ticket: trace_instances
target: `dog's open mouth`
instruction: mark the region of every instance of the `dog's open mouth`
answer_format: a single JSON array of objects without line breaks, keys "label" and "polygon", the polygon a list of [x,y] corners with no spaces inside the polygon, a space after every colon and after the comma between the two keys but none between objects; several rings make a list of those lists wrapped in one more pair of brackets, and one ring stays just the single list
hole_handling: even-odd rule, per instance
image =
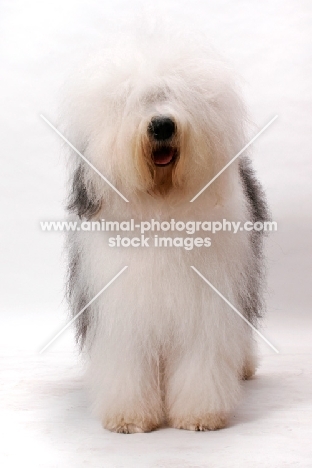
[{"label": "dog's open mouth", "polygon": [[162,147],[154,150],[152,154],[152,158],[155,165],[164,167],[170,164],[175,160],[177,153],[176,149],[172,147],[168,146],[164,146]]}]

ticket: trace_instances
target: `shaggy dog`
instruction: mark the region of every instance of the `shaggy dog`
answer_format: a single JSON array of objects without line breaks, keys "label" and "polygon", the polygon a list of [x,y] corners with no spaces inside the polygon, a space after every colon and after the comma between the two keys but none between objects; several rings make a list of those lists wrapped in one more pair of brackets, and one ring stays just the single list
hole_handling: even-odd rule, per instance
[{"label": "shaggy dog", "polygon": [[[127,264],[129,268],[76,319],[78,339],[87,361],[87,379],[95,413],[100,417],[105,428],[122,433],[148,432],[166,423],[171,427],[192,430],[215,430],[225,426],[230,413],[238,402],[242,380],[253,375],[256,365],[252,330],[189,266],[194,266],[254,325],[261,313],[262,253],[262,234],[254,231],[220,232],[212,237],[210,247],[200,246],[189,250],[179,247],[109,247],[110,232],[86,232],[79,229],[68,236],[69,268],[68,296],[73,317]],[[239,221],[266,221],[267,215],[266,202],[246,155],[236,160],[191,204],[190,200],[247,144],[245,110],[231,72],[209,48],[178,36],[166,38],[156,34],[141,40],[122,41],[101,52],[71,83],[65,117],[65,136],[130,202],[125,202],[93,169],[73,152],[69,159],[71,185],[68,207],[71,220],[137,221],[208,221],[220,220]],[[186,233],[167,231],[165,237],[188,237]]]}]

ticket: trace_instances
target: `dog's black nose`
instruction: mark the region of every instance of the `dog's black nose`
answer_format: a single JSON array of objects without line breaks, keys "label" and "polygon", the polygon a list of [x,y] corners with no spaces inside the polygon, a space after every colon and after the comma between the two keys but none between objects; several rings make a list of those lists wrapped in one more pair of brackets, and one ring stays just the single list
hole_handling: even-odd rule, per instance
[{"label": "dog's black nose", "polygon": [[159,141],[163,141],[168,139],[172,137],[174,135],[176,128],[174,121],[171,118],[163,116],[159,116],[157,117],[153,117],[148,127],[148,130],[155,140]]}]

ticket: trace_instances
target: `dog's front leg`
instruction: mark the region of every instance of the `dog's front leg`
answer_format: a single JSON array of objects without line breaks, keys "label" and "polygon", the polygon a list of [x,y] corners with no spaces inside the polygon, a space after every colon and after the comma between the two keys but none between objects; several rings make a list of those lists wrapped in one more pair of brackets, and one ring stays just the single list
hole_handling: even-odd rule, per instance
[{"label": "dog's front leg", "polygon": [[235,348],[231,354],[230,349],[221,351],[209,348],[209,342],[206,338],[207,347],[199,336],[192,349],[188,348],[181,352],[178,358],[168,362],[166,381],[166,408],[169,425],[176,428],[199,431],[214,430],[222,428],[226,425],[230,412],[237,404],[240,393],[240,385],[242,356],[240,352],[235,357]]},{"label": "dog's front leg", "polygon": [[129,433],[148,432],[160,426],[163,421],[163,406],[159,384],[157,363],[153,362],[145,356],[143,356],[139,346],[136,348],[135,343],[119,341],[110,344],[106,341],[105,346],[101,343],[97,343],[97,349],[93,349],[91,359],[88,377],[92,395],[94,412],[101,418],[103,426],[111,431],[121,433]]}]

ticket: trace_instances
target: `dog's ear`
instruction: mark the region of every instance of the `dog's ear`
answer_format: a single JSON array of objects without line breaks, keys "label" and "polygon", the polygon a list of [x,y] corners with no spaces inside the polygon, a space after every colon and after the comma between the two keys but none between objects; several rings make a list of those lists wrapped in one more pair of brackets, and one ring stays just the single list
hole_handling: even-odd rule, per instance
[{"label": "dog's ear", "polygon": [[87,183],[86,184],[85,169],[81,163],[75,171],[72,181],[71,189],[68,200],[67,207],[68,211],[77,214],[79,218],[83,218],[89,219],[93,217],[101,208],[102,202],[101,198],[96,196],[96,192],[91,182]]}]

